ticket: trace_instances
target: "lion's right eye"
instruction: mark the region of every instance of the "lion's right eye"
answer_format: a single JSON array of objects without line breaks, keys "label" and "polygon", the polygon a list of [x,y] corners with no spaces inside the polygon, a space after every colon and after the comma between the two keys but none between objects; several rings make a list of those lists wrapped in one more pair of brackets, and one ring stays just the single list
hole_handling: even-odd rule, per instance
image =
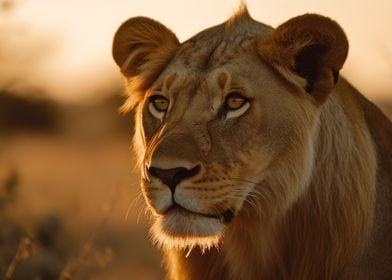
[{"label": "lion's right eye", "polygon": [[161,95],[154,95],[149,98],[149,105],[148,105],[150,113],[155,117],[162,120],[162,119],[164,115],[167,111],[169,107],[169,100],[165,97]]},{"label": "lion's right eye", "polygon": [[150,98],[150,101],[153,105],[155,109],[161,112],[166,112],[169,106],[169,102],[166,98],[162,96],[157,95]]}]

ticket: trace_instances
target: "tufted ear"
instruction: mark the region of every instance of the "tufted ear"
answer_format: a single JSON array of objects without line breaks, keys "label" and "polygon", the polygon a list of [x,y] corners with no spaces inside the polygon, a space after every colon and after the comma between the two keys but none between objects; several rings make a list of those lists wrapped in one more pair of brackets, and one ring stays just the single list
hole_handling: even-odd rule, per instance
[{"label": "tufted ear", "polygon": [[122,73],[131,83],[132,88],[139,91],[144,91],[152,84],[167,64],[179,46],[179,41],[173,32],[157,21],[144,17],[135,17],[130,19],[121,25],[114,36],[112,52],[114,60],[120,68]]},{"label": "tufted ear", "polygon": [[271,33],[271,35],[259,43],[259,50],[262,56],[266,61],[275,66],[292,71],[306,80],[305,90],[314,96],[316,100],[323,102],[338,80],[339,72],[343,65],[347,56],[348,50],[348,42],[343,30],[336,22],[328,18],[314,14],[307,14],[290,19],[281,25]]}]

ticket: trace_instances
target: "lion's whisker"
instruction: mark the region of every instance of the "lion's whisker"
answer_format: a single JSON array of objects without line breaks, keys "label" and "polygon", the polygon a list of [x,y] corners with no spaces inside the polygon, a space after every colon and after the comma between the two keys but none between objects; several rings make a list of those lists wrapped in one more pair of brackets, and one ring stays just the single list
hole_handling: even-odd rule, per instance
[{"label": "lion's whisker", "polygon": [[130,211],[137,205],[135,204],[141,203],[142,194],[141,190],[139,190],[136,196],[133,200],[129,205],[126,212],[124,219],[127,220],[129,216]]},{"label": "lion's whisker", "polygon": [[136,223],[139,224],[141,216],[141,215],[144,211],[144,214],[146,214],[148,210],[145,204],[144,204],[139,211],[139,214],[138,212]]}]

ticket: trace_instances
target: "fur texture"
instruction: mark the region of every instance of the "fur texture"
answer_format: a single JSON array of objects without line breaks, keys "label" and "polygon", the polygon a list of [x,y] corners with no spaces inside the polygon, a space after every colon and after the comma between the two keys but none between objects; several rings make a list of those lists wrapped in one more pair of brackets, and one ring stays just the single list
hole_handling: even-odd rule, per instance
[{"label": "fur texture", "polygon": [[[180,44],[174,34],[160,23],[146,18],[132,18],[122,25],[116,33],[113,45],[113,55],[124,76],[129,98],[123,109],[135,110],[136,122],[134,144],[142,176],[141,188],[152,215],[151,233],[153,242],[163,250],[169,279],[391,279],[392,273],[392,239],[390,233],[392,229],[392,126],[382,113],[338,75],[347,55],[348,45],[344,32],[336,22],[318,15],[308,14],[294,18],[275,29],[253,20],[244,6],[225,23],[202,32]],[[156,107],[163,100],[168,108]]]}]

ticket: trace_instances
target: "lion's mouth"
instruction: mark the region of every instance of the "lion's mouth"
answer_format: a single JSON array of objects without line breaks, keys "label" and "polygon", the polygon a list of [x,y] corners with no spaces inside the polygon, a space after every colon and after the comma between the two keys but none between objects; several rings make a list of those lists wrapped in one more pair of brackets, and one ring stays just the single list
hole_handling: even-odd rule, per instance
[{"label": "lion's mouth", "polygon": [[186,215],[190,214],[200,216],[217,219],[225,223],[227,223],[231,222],[234,217],[234,212],[232,209],[228,209],[225,211],[219,214],[211,214],[196,212],[188,209],[176,203],[174,203],[163,215],[167,214],[167,213],[176,211]]}]

